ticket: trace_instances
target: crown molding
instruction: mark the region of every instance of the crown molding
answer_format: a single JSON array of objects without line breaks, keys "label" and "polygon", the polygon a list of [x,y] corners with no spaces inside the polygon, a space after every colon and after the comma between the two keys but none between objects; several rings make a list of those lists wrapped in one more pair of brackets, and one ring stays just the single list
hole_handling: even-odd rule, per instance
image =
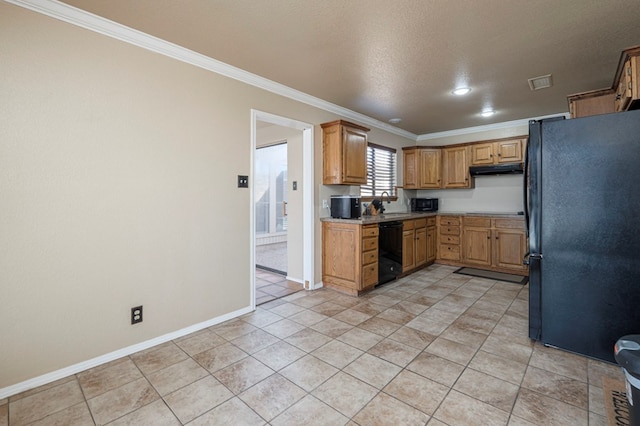
[{"label": "crown molding", "polygon": [[136,46],[207,70],[224,76],[323,110],[360,123],[364,125],[377,128],[416,141],[417,135],[362,114],[326,101],[214,59],[161,39],[55,0],[4,0],[4,1],[71,24]]},{"label": "crown molding", "polygon": [[[265,78],[259,76],[161,39],[55,0],[4,0],[4,1],[77,26],[198,67],[279,95],[323,110],[354,121],[418,142],[441,138],[502,129],[517,126],[527,125],[530,119],[524,119],[447,131],[417,135],[376,119],[326,101]],[[560,115],[568,117],[568,113],[560,113],[531,119],[542,119]]]},{"label": "crown molding", "polygon": [[498,130],[520,126],[528,126],[529,120],[540,120],[553,117],[562,116],[569,118],[569,112],[563,112],[555,114],[531,118],[515,120],[511,121],[496,123],[485,125],[440,132],[418,135],[415,141],[419,142],[441,138],[457,136],[461,135]]}]

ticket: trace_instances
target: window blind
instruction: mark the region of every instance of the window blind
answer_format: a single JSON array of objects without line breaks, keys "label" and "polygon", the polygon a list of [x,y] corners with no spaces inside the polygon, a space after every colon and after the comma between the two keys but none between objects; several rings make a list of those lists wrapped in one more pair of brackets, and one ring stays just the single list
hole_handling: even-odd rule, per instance
[{"label": "window blind", "polygon": [[381,196],[382,192],[386,191],[391,196],[395,196],[396,180],[396,149],[378,145],[373,143],[369,143],[367,149],[367,184],[361,186],[361,196]]}]

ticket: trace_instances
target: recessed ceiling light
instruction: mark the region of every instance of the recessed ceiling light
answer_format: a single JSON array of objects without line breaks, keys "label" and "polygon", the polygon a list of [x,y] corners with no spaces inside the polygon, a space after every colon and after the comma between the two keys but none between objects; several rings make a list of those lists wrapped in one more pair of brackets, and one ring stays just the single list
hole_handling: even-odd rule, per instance
[{"label": "recessed ceiling light", "polygon": [[403,120],[399,118],[393,118],[388,120],[389,122],[389,123],[393,124],[397,124],[401,122]]},{"label": "recessed ceiling light", "polygon": [[471,90],[470,88],[466,87],[459,87],[459,88],[454,89],[452,93],[457,96],[462,96],[468,94]]},{"label": "recessed ceiling light", "polygon": [[489,109],[481,111],[481,116],[484,117],[489,117],[495,114],[495,111],[490,109]]}]

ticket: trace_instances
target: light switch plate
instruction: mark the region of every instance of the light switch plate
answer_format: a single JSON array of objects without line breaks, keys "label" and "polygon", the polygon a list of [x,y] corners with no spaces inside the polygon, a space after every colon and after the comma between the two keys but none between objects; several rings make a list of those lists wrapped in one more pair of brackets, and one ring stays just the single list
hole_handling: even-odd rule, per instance
[{"label": "light switch plate", "polygon": [[244,175],[238,175],[238,188],[248,188],[248,176]]}]

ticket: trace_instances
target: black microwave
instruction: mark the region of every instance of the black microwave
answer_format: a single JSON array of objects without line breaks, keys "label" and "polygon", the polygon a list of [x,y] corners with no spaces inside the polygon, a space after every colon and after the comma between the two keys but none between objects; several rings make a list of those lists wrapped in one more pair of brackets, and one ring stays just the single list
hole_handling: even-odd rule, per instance
[{"label": "black microwave", "polygon": [[330,209],[332,218],[352,219],[361,218],[361,208],[360,197],[347,195],[342,195],[340,196],[331,196],[331,202]]},{"label": "black microwave", "polygon": [[411,198],[411,212],[434,212],[438,210],[438,198]]}]

